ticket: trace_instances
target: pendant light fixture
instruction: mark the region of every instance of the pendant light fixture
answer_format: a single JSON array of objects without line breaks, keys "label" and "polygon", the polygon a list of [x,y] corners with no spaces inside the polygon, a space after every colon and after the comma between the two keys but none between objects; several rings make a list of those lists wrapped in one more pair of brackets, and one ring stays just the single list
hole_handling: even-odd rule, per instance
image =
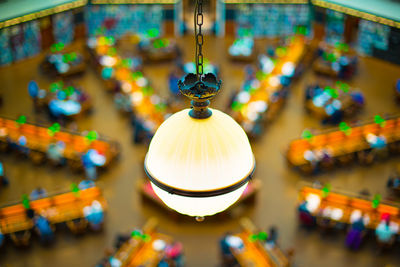
[{"label": "pendant light fixture", "polygon": [[203,74],[203,57],[202,52],[203,38],[201,27],[203,23],[202,0],[196,0],[194,19],[196,47],[196,74],[191,73],[178,83],[181,93],[191,99],[192,108],[183,110],[174,114],[161,124],[150,143],[144,166],[145,171],[157,196],[169,207],[182,214],[201,218],[215,214],[225,210],[239,199],[246,188],[255,168],[255,161],[248,138],[241,126],[225,113],[215,109],[208,108],[210,101],[220,90],[221,82],[211,73]]}]

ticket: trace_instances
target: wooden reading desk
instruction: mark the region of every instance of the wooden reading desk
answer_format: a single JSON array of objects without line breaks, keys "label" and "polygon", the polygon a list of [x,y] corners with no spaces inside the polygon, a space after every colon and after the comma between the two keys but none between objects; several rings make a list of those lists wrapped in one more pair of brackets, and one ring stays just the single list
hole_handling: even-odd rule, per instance
[{"label": "wooden reading desk", "polygon": [[400,218],[399,207],[396,203],[385,202],[381,203],[375,208],[373,207],[372,198],[359,196],[349,193],[333,191],[332,190],[324,197],[323,189],[316,188],[309,186],[304,186],[300,189],[299,196],[299,204],[306,200],[310,202],[317,202],[311,205],[315,208],[309,212],[316,217],[322,216],[321,213],[325,208],[338,209],[342,211],[342,216],[338,216],[337,218],[330,218],[335,221],[347,224],[351,224],[350,218],[353,211],[358,210],[362,212],[363,216],[369,216],[369,223],[365,225],[367,228],[374,229],[378,226],[381,221],[382,214],[390,214],[390,221],[400,225]]},{"label": "wooden reading desk", "polygon": [[122,263],[120,267],[134,267],[138,266],[149,267],[157,267],[159,263],[164,257],[164,250],[155,250],[152,244],[156,241],[163,241],[167,246],[173,243],[172,237],[156,232],[156,228],[157,222],[155,219],[150,219],[143,228],[143,234],[148,236],[147,240],[141,239],[143,238],[133,236],[120,247],[113,257],[117,259]]},{"label": "wooden reading desk", "polygon": [[[371,149],[371,147],[366,138],[368,134],[372,134],[385,137],[387,147],[391,153],[400,153],[400,116],[392,116],[386,120],[384,124],[380,125],[372,121],[369,121],[354,125],[347,134],[337,127],[318,133],[307,139],[305,138],[294,140],[290,143],[286,155],[287,160],[290,166],[300,170],[308,170],[307,166],[311,166],[311,162],[305,158],[305,153],[307,150],[312,151],[318,151],[327,150],[335,162],[340,163],[344,162],[344,158],[349,158],[353,161],[356,160],[356,153]],[[316,163],[320,162],[317,158]]]},{"label": "wooden reading desk", "polygon": [[242,230],[243,229],[240,233],[233,235],[240,238],[243,242],[243,248],[239,249],[231,249],[232,253],[237,260],[240,266],[245,267],[289,267],[290,263],[288,258],[281,250],[276,244],[274,247],[269,247],[264,244],[258,240],[254,242],[250,241],[250,236],[257,232],[256,228],[253,224],[249,219],[241,219]]},{"label": "wooden reading desk", "polygon": [[90,149],[94,149],[105,156],[106,160],[105,167],[119,154],[120,148],[118,143],[104,138],[98,138],[97,140],[89,141],[83,134],[62,129],[51,136],[47,127],[30,123],[25,123],[20,125],[14,120],[0,117],[0,144],[7,146],[9,143],[18,144],[18,140],[21,136],[25,136],[27,142],[25,147],[29,149],[31,153],[42,156],[41,160],[43,160],[47,152],[49,145],[60,141],[64,142],[65,146],[63,157],[69,161],[75,163],[80,163],[81,159],[81,155]]},{"label": "wooden reading desk", "polygon": [[[51,224],[57,224],[71,221],[75,219],[84,218],[83,209],[86,206],[90,205],[95,200],[100,202],[104,211],[108,205],[102,194],[101,189],[95,186],[90,188],[78,191],[78,193],[68,192],[56,194],[48,197],[36,200],[30,202],[30,208],[34,210],[37,214],[44,214]],[[22,203],[15,204],[4,206],[0,208],[0,229],[4,235],[22,231],[33,229],[33,221],[26,216],[26,210]]]}]

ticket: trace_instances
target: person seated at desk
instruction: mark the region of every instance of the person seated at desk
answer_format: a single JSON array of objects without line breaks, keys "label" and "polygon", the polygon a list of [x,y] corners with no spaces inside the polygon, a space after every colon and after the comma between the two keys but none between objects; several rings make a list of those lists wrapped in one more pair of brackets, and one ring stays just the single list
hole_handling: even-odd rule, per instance
[{"label": "person seated at desk", "polygon": [[27,145],[27,138],[23,135],[21,135],[18,139],[16,144],[15,144],[17,151],[18,151],[23,155],[28,155],[30,150],[29,149],[26,145]]},{"label": "person seated at desk", "polygon": [[245,66],[245,80],[252,80],[256,78],[256,70],[254,66],[250,64],[249,64]]},{"label": "person seated at desk", "polygon": [[381,249],[391,247],[395,241],[395,236],[398,231],[398,225],[390,222],[390,215],[386,214],[382,214],[382,219],[380,223],[377,227],[375,231],[377,242]]},{"label": "person seated at desk", "polygon": [[370,144],[370,148],[373,149],[372,153],[371,153],[374,157],[375,158],[376,156],[381,157],[386,157],[388,152],[387,147],[387,141],[385,136],[381,135],[377,135],[370,133],[366,135],[366,139],[369,144]]},{"label": "person seated at desk", "polygon": [[326,231],[332,228],[333,228],[333,224],[331,216],[332,212],[332,208],[330,207],[326,207],[321,210],[320,211],[319,217],[318,224],[324,232],[325,231]]},{"label": "person seated at desk", "polygon": [[157,267],[170,267],[170,264],[168,262],[168,258],[167,260],[164,256],[164,258],[162,258],[160,262],[157,264]]},{"label": "person seated at desk", "polygon": [[134,127],[133,140],[135,144],[143,143],[146,142],[150,141],[153,135],[153,134],[150,127],[147,126],[150,126],[145,124],[147,123],[143,120],[139,118],[134,118],[133,123]]},{"label": "person seated at desk", "polygon": [[239,266],[239,265],[236,259],[232,253],[231,249],[230,238],[233,237],[229,232],[225,234],[224,235],[219,241],[221,254],[222,258],[222,266],[230,267],[235,266]]},{"label": "person seated at desk", "polygon": [[171,93],[171,94],[176,96],[180,95],[180,91],[178,85],[178,83],[179,79],[184,75],[179,75],[179,70],[176,68],[172,70],[173,71],[169,74],[168,81],[169,85],[169,89]]},{"label": "person seated at desk", "polygon": [[40,187],[38,187],[32,191],[30,195],[30,200],[35,200],[43,198],[46,198],[47,196],[47,192],[44,188]]},{"label": "person seated at desk", "polygon": [[365,99],[364,95],[360,92],[351,92],[350,94],[354,104],[361,107],[362,106],[365,104]]},{"label": "person seated at desk", "polygon": [[305,98],[304,96],[305,101],[313,99],[315,96],[320,95],[323,93],[323,89],[318,85],[311,85],[307,87],[305,91]]},{"label": "person seated at desk", "polygon": [[45,198],[49,195],[47,195],[47,191],[44,188],[40,187],[35,188],[37,189],[32,190],[32,192],[30,194],[30,200],[35,200],[43,198]]},{"label": "person seated at desk", "polygon": [[399,101],[400,99],[399,97],[400,93],[400,80],[399,78],[396,82],[395,87],[395,91],[397,95],[397,101]]},{"label": "person seated at desk", "polygon": [[143,123],[141,119],[137,117],[135,117],[132,119],[133,133],[133,140],[135,144],[139,144],[143,142],[146,138],[146,133],[147,129],[145,128]]},{"label": "person seated at desk", "polygon": [[106,265],[104,266],[117,267],[121,267],[122,265],[122,264],[121,260],[118,259],[113,256],[110,256]]},{"label": "person seated at desk", "polygon": [[272,248],[277,245],[278,233],[278,231],[276,227],[274,226],[272,226],[269,228],[268,235],[266,242],[266,246],[267,245]]},{"label": "person seated at desk", "polygon": [[342,79],[349,79],[355,72],[357,63],[357,59],[356,57],[352,58],[344,55],[340,57],[338,61],[340,68],[339,66],[339,70],[338,77]]},{"label": "person seated at desk", "polygon": [[55,165],[62,165],[65,163],[65,159],[63,156],[63,155],[65,148],[65,143],[61,141],[58,141],[60,142],[50,144],[48,147],[47,152],[47,156],[50,161]]},{"label": "person seated at desk", "polygon": [[90,98],[88,94],[84,91],[78,88],[74,88],[74,95],[73,93],[70,97],[72,101],[73,100],[79,102],[79,103],[83,103],[89,100]]},{"label": "person seated at desk", "polygon": [[172,261],[174,267],[182,267],[184,266],[183,257],[183,247],[181,243],[179,242],[175,242],[170,245],[168,245],[165,249],[165,255],[167,259]]},{"label": "person seated at desk", "polygon": [[347,234],[346,240],[346,244],[350,249],[357,250],[360,246],[365,235],[365,226],[364,222],[366,218],[362,216],[362,212],[358,210],[355,210],[351,215],[350,219],[352,224]]},{"label": "person seated at desk", "polygon": [[99,153],[97,150],[93,149],[89,149],[81,158],[82,162],[86,175],[86,177],[92,180],[96,180],[97,178],[97,166],[102,166],[105,164],[106,160],[105,156]]},{"label": "person seated at desk", "polygon": [[126,112],[131,112],[132,110],[132,105],[129,96],[127,96],[119,92],[115,94],[114,99],[114,103],[117,109]]},{"label": "person seated at desk", "polygon": [[167,260],[165,257],[161,259],[161,260],[157,265],[157,267],[169,267],[172,265],[168,262],[168,258]]},{"label": "person seated at desk", "polygon": [[95,182],[91,180],[83,180],[78,184],[78,188],[81,190],[90,189],[88,188],[95,187]]},{"label": "person seated at desk", "polygon": [[66,100],[54,99],[49,102],[48,107],[48,108],[50,119],[55,120],[62,120],[69,116],[76,115],[80,113],[82,108],[81,104],[79,102],[71,100]]},{"label": "person seated at desk", "polygon": [[343,216],[344,212],[341,208],[336,208],[327,206],[320,211],[320,219],[318,223],[322,230],[326,231],[332,229],[340,229],[344,228],[345,224],[340,221]]},{"label": "person seated at desk", "polygon": [[[252,129],[250,131],[250,135],[256,137],[260,137],[263,132],[262,117],[259,113],[254,121],[252,125],[252,127],[247,127],[246,131],[248,128]],[[247,125],[251,125],[251,123],[245,123],[244,122],[243,127],[246,128],[246,124]]]},{"label": "person seated at desk", "polygon": [[313,150],[306,150],[303,156],[305,160],[309,162],[311,169],[311,173],[315,173],[318,172],[318,168],[319,158],[320,155]]},{"label": "person seated at desk", "polygon": [[116,237],[114,245],[114,247],[116,250],[120,249],[120,248],[123,244],[127,242],[131,239],[131,235],[129,234],[118,234]]},{"label": "person seated at desk", "polygon": [[108,258],[103,258],[94,266],[97,267],[106,267],[109,265],[107,265],[109,262]]},{"label": "person seated at desk", "polygon": [[309,207],[309,201],[305,200],[300,204],[298,208],[299,218],[300,222],[305,226],[310,227],[315,226],[316,222],[316,220],[315,216],[312,215],[310,210]]},{"label": "person seated at desk", "polygon": [[318,165],[321,169],[322,168],[328,169],[332,167],[334,163],[332,150],[328,148],[320,148],[322,149],[315,150],[314,153],[318,161]]},{"label": "person seated at desk", "polygon": [[390,188],[396,189],[400,189],[400,177],[397,171],[391,173],[387,182],[387,187]]},{"label": "person seated at desk", "polygon": [[387,143],[385,136],[381,135],[378,136],[374,134],[370,133],[368,134],[367,134],[366,138],[368,142],[369,143],[371,148],[374,148],[381,149],[386,147]]},{"label": "person seated at desk", "polygon": [[9,185],[9,181],[7,177],[5,176],[4,172],[4,168],[2,162],[0,162],[0,185],[3,186],[7,186]]},{"label": "person seated at desk", "polygon": [[27,217],[31,219],[32,219],[33,223],[34,223],[34,227],[36,231],[40,237],[42,242],[47,244],[54,240],[54,232],[52,227],[48,219],[42,215],[38,214],[33,210],[28,208],[27,213]]},{"label": "person seated at desk", "polygon": [[110,257],[113,255],[114,251],[112,249],[108,248],[106,248],[104,252],[104,257],[97,263],[96,263],[95,267],[110,267]]},{"label": "person seated at desk", "polygon": [[101,204],[101,203],[96,200],[94,200],[90,206],[86,206],[83,208],[83,212],[86,219],[93,230],[98,231],[100,230],[103,224],[104,220],[104,215],[103,208]]},{"label": "person seated at desk", "polygon": [[397,178],[389,178],[389,180],[387,182],[387,187],[390,188],[394,188],[399,189],[400,185],[400,178],[396,177]]},{"label": "person seated at desk", "polygon": [[30,96],[32,99],[34,106],[35,109],[37,109],[39,108],[38,97],[40,88],[36,82],[32,80],[32,81],[29,82],[28,87],[28,92]]},{"label": "person seated at desk", "polygon": [[325,112],[330,116],[322,121],[323,124],[329,124],[329,123],[333,124],[337,124],[343,121],[344,116],[344,112],[340,109],[336,109],[332,106],[334,105],[330,105],[325,108]]},{"label": "person seated at desk", "polygon": [[4,240],[5,238],[2,232],[1,231],[0,229],[0,246],[1,248],[4,243]]}]

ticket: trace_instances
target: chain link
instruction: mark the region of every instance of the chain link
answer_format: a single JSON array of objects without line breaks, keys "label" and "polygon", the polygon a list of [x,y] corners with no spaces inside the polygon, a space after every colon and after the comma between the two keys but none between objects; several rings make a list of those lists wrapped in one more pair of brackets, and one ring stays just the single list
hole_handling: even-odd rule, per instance
[{"label": "chain link", "polygon": [[[196,72],[198,79],[203,75],[203,59],[202,48],[204,40],[201,28],[203,24],[203,0],[196,0],[195,19],[195,26],[194,24],[195,29],[196,49]],[[197,29],[198,26],[198,31]]]}]

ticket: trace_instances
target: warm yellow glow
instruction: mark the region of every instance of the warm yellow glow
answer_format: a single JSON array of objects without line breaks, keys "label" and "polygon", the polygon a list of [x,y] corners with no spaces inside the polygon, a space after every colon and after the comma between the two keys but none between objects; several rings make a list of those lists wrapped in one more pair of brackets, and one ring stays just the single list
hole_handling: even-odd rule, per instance
[{"label": "warm yellow glow", "polygon": [[[145,162],[146,168],[150,175],[162,183],[174,188],[193,191],[201,191],[221,189],[235,184],[247,177],[254,170],[255,161],[248,138],[242,128],[228,115],[220,111],[211,108],[212,116],[206,119],[193,119],[189,115],[190,108],[176,113],[166,120],[159,128],[151,141]],[[247,184],[232,192],[221,196],[202,198],[184,197],[170,194],[154,186],[155,192],[164,202],[168,206],[181,213],[193,216],[200,216],[211,215],[223,211],[235,202],[246,188]]]},{"label": "warm yellow glow", "polygon": [[193,119],[188,114],[189,108],[176,113],[166,120],[158,129],[150,144],[148,153],[146,157],[146,166],[151,175],[161,182],[175,188],[190,190],[210,190],[227,187],[239,181],[248,175],[253,168],[254,162],[252,151],[247,137],[243,130],[231,117],[220,111],[212,109],[213,115],[207,119]]},{"label": "warm yellow glow", "polygon": [[210,216],[225,210],[237,201],[247,187],[247,182],[246,184],[234,191],[227,194],[222,195],[213,197],[205,197],[199,198],[187,197],[176,195],[171,194],[165,191],[160,189],[153,184],[151,184],[154,190],[154,191],[167,206],[182,214],[190,216]]}]

